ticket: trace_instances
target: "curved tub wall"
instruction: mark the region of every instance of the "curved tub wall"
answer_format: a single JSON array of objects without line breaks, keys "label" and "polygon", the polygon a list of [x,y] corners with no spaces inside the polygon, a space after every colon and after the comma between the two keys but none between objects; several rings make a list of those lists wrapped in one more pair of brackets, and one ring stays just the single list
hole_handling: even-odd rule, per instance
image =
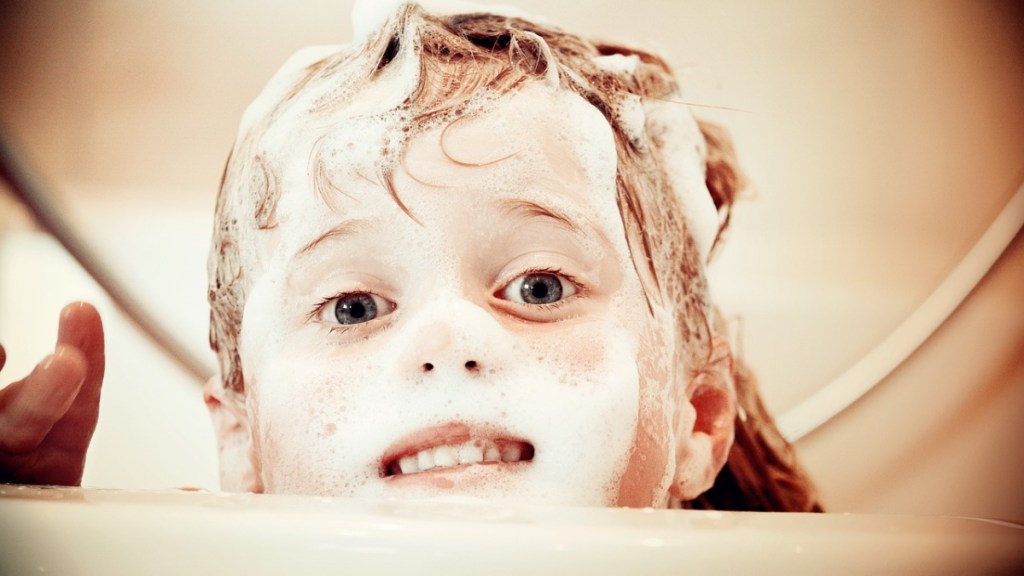
[{"label": "curved tub wall", "polygon": [[0,572],[11,574],[104,575],[113,573],[158,575],[239,573],[252,575],[364,573],[469,574],[682,574],[902,574],[1012,574],[1024,569],[1024,527],[978,519],[863,515],[730,513],[694,511],[556,508],[507,508],[476,502],[365,502],[258,495],[108,492],[72,489],[49,490],[0,486],[0,515],[18,525],[0,544]]}]

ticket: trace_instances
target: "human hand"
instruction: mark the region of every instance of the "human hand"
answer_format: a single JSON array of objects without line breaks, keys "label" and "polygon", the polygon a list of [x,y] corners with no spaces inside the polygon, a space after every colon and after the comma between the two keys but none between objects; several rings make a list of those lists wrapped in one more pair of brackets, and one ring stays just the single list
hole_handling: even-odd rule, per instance
[{"label": "human hand", "polygon": [[[77,486],[81,483],[87,449],[97,423],[100,393],[105,364],[103,328],[98,312],[89,304],[79,302],[68,305],[62,310],[55,352],[43,359],[28,376],[0,390],[0,483],[38,484]],[[6,361],[6,353],[0,345],[0,370]]]}]

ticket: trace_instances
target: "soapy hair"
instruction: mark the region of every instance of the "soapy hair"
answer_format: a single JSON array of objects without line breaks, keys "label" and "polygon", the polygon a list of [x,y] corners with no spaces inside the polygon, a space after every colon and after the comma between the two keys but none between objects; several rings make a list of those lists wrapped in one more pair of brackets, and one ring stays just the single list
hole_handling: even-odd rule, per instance
[{"label": "soapy hair", "polygon": [[[636,131],[627,118],[632,103],[682,105],[680,91],[667,63],[652,53],[611,43],[588,41],[554,27],[521,19],[487,14],[468,14],[440,17],[427,14],[415,5],[407,5],[361,46],[348,46],[309,65],[289,81],[278,100],[240,136],[227,163],[218,199],[210,261],[211,346],[218,356],[225,388],[242,394],[244,387],[238,348],[244,303],[252,281],[248,274],[257,263],[245,261],[241,247],[253,244],[253,231],[276,227],[276,206],[280,195],[275,168],[260,154],[259,137],[285,115],[301,93],[316,104],[302,113],[329,116],[409,53],[419,61],[417,80],[396,109],[387,111],[388,118],[400,118],[408,131],[425,130],[481,109],[481,97],[507,95],[528,82],[545,81],[576,93],[602,113],[613,129],[617,154],[617,201],[632,258],[649,302],[670,303],[681,344],[674,361],[689,377],[709,368],[716,313],[708,298],[702,258],[689,231],[687,219],[663,157],[664,139],[672,136],[671,126]],[[735,441],[726,464],[711,490],[682,507],[747,510],[808,511],[821,509],[811,484],[761,402],[753,376],[740,361],[734,361],[738,412]],[[727,226],[733,203],[744,182],[727,135],[715,125],[699,123],[707,148],[704,180],[719,215],[718,239]],[[403,141],[383,151],[379,178],[401,208],[405,207],[391,183],[391,169],[401,161]],[[324,196],[330,185],[314,171],[314,187]],[[609,66],[609,58],[625,59]]]}]

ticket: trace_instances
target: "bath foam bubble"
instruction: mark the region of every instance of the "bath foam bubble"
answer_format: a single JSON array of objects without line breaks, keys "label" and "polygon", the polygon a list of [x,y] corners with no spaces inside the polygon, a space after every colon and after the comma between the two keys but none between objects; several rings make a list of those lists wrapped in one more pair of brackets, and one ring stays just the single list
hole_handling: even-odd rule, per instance
[{"label": "bath foam bubble", "polygon": [[[283,192],[278,202],[277,213],[279,221],[292,220],[305,230],[288,238],[269,236],[270,252],[283,258],[295,252],[306,239],[314,237],[333,226],[334,215],[345,215],[346,205],[362,194],[388,194],[384,179],[404,143],[401,126],[404,120],[400,115],[375,113],[367,115],[338,114],[328,127],[314,126],[307,130],[290,130],[301,135],[305,140],[297,143],[285,137],[266,143],[267,148],[276,147],[282,157],[281,180],[292,185]],[[319,218],[310,218],[306,208],[311,194],[331,209],[332,213],[322,213]],[[311,150],[304,162],[301,150]],[[290,249],[280,250],[279,242],[283,242]],[[290,150],[294,160],[286,161]]]},{"label": "bath foam bubble", "polygon": [[[311,113],[299,101],[291,114],[284,116],[263,138],[263,147],[281,156],[292,154],[297,150],[311,149],[307,174],[316,183],[329,185],[330,190],[345,192],[344,183],[348,176],[357,176],[381,186],[380,177],[396,160],[407,139],[402,129],[407,123],[407,116],[395,110],[402,98],[395,95],[405,93],[416,78],[403,76],[370,83],[375,89],[352,100],[342,109],[325,116]],[[319,189],[325,199],[330,198],[329,190]],[[311,135],[315,135],[315,140],[310,142]]]},{"label": "bath foam bubble", "polygon": [[647,147],[647,118],[641,98],[636,95],[628,94],[618,102],[615,112],[620,129],[631,143],[643,152]]},{"label": "bath foam bubble", "polygon": [[242,116],[236,142],[236,147],[255,129],[258,124],[264,121],[281,102],[285,100],[286,96],[307,73],[307,69],[314,64],[339,53],[343,49],[343,45],[322,45],[306,47],[291,55],[275,73],[261,91],[257,97],[247,108]]},{"label": "bath foam bubble", "polygon": [[702,257],[702,262],[706,262],[718,231],[718,214],[705,182],[706,143],[694,118],[682,104],[670,102],[646,101],[644,105],[648,128],[652,139],[657,142],[663,156],[663,164],[670,182],[682,204],[689,225],[690,233]]},{"label": "bath foam bubble", "polygon": [[605,70],[614,73],[622,75],[629,75],[635,73],[640,63],[639,57],[634,54],[624,55],[626,54],[610,54],[592,58],[593,62]]}]

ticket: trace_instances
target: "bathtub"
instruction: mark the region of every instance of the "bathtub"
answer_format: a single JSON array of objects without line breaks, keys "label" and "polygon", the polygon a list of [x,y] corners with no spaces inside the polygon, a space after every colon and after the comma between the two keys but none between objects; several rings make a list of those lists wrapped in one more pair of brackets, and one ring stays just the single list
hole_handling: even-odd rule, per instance
[{"label": "bathtub", "polygon": [[827,514],[730,513],[697,511],[508,507],[481,502],[423,501],[358,501],[310,497],[174,491],[153,492],[16,486],[0,486],[0,573],[7,575],[94,575],[131,574],[159,575],[248,574],[300,575],[338,573],[549,574],[1019,574],[1024,573],[1024,526],[991,520],[968,518]]}]

